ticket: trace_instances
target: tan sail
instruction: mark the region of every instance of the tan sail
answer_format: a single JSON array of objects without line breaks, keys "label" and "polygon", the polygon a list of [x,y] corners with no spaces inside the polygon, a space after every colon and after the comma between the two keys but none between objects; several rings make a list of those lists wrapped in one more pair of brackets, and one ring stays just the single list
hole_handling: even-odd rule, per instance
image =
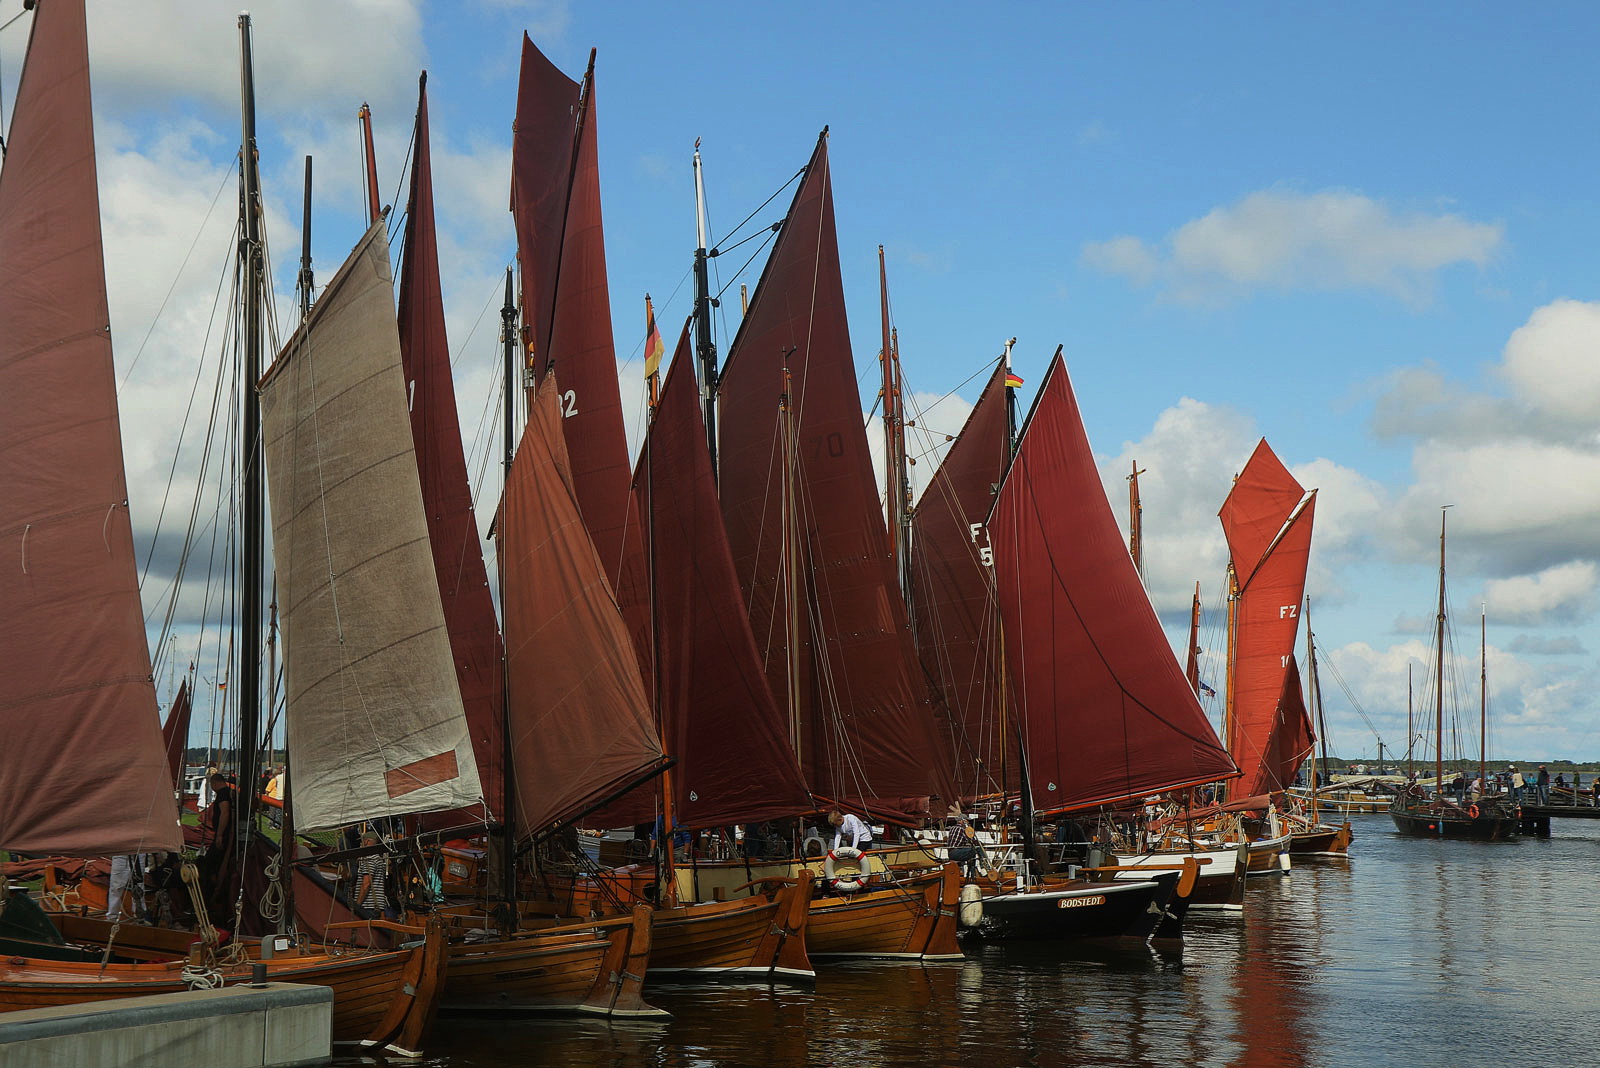
[{"label": "tan sail", "polygon": [[460,807],[480,800],[481,792],[438,592],[408,417],[385,225],[380,221],[368,231],[263,380],[260,399],[285,652],[288,743],[295,769],[294,820],[302,831],[328,828],[377,817]]}]

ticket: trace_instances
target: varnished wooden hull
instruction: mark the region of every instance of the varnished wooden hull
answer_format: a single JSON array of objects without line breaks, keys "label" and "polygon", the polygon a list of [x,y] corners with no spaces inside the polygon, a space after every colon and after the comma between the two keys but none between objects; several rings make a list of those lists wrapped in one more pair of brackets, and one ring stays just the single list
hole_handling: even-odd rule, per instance
[{"label": "varnished wooden hull", "polygon": [[813,898],[806,934],[807,951],[813,960],[849,958],[959,959],[962,955],[957,938],[957,908],[961,881],[958,869],[952,863],[935,876],[887,889],[866,889],[852,894]]},{"label": "varnished wooden hull", "polygon": [[[1116,862],[1134,867],[1169,864],[1175,869],[1181,866],[1187,857],[1202,861],[1194,886],[1188,896],[1188,908],[1232,912],[1243,912],[1248,858],[1242,855],[1239,847],[1190,852],[1155,852],[1133,856],[1117,855]],[[1147,874],[1136,870],[1116,877],[1120,879],[1137,880]]]},{"label": "varnished wooden hull", "polygon": [[660,1017],[668,1014],[643,1002],[642,985],[651,950],[651,911],[640,905],[631,915],[525,932],[501,941],[455,942],[448,947],[448,969],[441,1009],[450,1014],[571,1014],[622,1017]]},{"label": "varnished wooden hull", "polygon": [[1318,826],[1302,831],[1292,831],[1289,847],[1289,855],[1299,857],[1347,857],[1353,837],[1352,830],[1348,822],[1338,827]]},{"label": "varnished wooden hull", "polygon": [[807,953],[806,934],[810,912],[812,879],[804,876],[794,884],[782,888],[772,895],[717,902],[713,901],[657,910],[653,919],[652,946],[648,978],[742,977],[806,982],[816,978]]},{"label": "varnished wooden hull", "polygon": [[[384,953],[358,953],[342,956],[295,956],[265,962],[269,980],[327,986],[333,990],[332,1034],[334,1042],[387,1047],[409,1054],[419,1052],[438,1005],[446,960],[442,932],[434,926],[420,947]],[[0,961],[0,1011],[73,1005],[103,1000],[179,992],[190,988],[182,976],[184,962],[99,965],[9,958]],[[225,986],[251,981],[251,964],[219,969]]]},{"label": "varnished wooden hull", "polygon": [[1281,859],[1288,845],[1289,836],[1284,834],[1274,838],[1253,840],[1249,844],[1247,875],[1251,877],[1281,875],[1286,870]]}]

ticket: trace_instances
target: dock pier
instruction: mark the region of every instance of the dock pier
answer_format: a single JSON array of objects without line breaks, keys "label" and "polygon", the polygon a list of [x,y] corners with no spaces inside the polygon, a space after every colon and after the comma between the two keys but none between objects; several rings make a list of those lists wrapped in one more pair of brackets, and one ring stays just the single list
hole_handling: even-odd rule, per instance
[{"label": "dock pier", "polygon": [[91,1001],[68,1006],[19,1010],[0,1014],[0,1062],[8,1068],[81,1068],[151,1064],[203,1065],[207,1068],[290,1068],[326,1064],[331,1060],[332,990],[324,986],[264,983],[148,996]]}]

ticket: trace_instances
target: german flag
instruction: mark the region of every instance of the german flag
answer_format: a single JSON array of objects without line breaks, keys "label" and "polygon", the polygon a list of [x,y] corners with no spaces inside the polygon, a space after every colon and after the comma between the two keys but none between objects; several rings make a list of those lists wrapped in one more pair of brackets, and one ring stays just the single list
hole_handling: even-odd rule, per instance
[{"label": "german flag", "polygon": [[644,350],[644,373],[646,380],[655,377],[659,372],[661,361],[664,354],[664,344],[655,319],[649,295],[645,297],[647,317],[647,337]]},{"label": "german flag", "polygon": [[1004,384],[1006,388],[1015,389],[1020,387],[1024,384],[1024,380],[1019,376],[1013,372],[1007,371],[1005,378]]}]

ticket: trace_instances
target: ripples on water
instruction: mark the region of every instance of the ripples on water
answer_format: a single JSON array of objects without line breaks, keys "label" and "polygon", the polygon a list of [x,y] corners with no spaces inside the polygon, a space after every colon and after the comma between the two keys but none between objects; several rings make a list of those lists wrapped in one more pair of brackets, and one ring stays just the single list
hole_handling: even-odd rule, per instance
[{"label": "ripples on water", "polygon": [[443,1068],[532,1066],[701,1068],[705,1066],[926,1066],[1236,1066],[1240,1068],[1340,1068],[1347,1065],[1591,1065],[1600,1060],[1600,822],[1555,821],[1555,837],[1492,843],[1399,839],[1386,815],[1356,817],[1355,855],[1349,862],[1300,860],[1289,878],[1251,881],[1243,919],[1191,914],[1182,960],[1145,951],[1113,952],[1039,946],[981,950],[962,963],[910,967],[889,962],[822,967],[814,991],[718,986],[653,986],[648,1000],[674,1014],[669,1024],[613,1026],[571,1021],[519,1022],[440,1021],[428,1063]]}]

